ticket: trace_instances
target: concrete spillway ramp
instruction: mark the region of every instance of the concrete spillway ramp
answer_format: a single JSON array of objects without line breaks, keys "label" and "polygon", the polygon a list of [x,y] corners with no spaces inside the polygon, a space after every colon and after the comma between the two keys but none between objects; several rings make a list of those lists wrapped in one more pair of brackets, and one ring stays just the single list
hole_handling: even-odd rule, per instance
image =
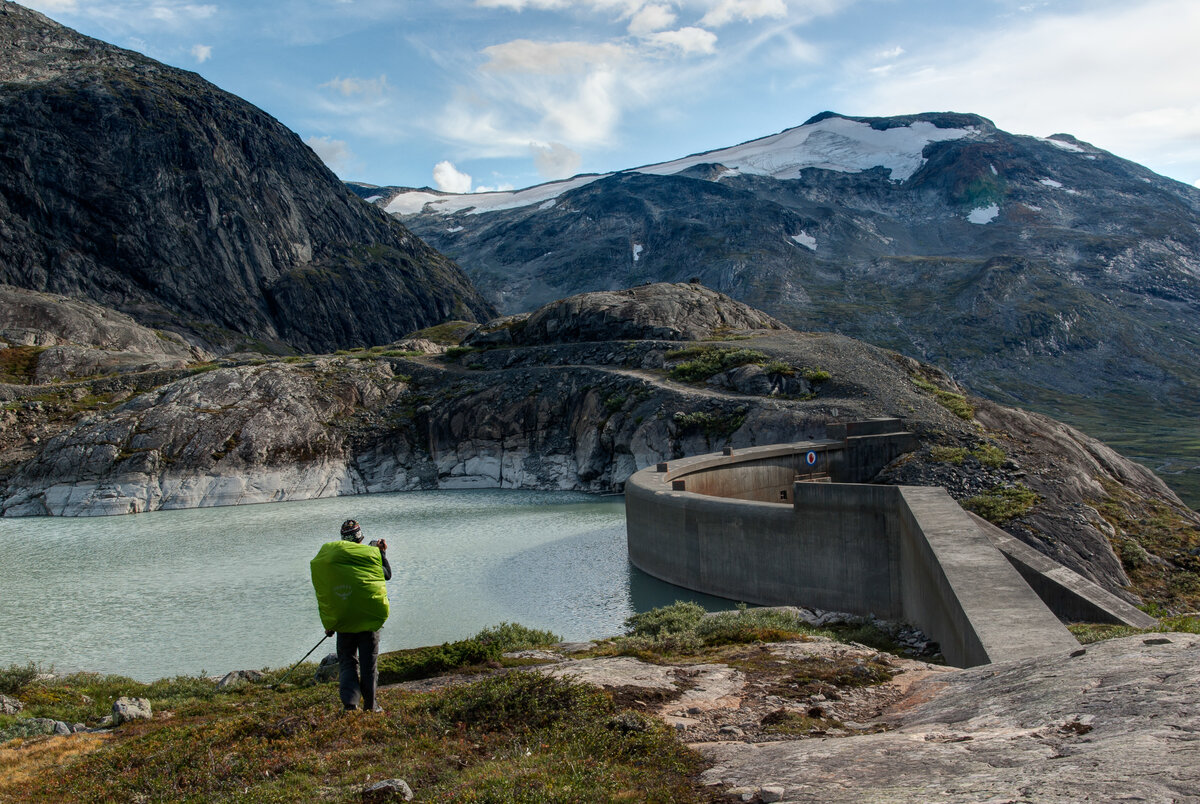
[{"label": "concrete spillway ramp", "polygon": [[[774,445],[666,462],[634,474],[625,486],[630,561],[645,572],[675,584],[711,594],[761,605],[805,605],[911,622],[939,641],[948,663],[965,667],[1077,648],[1079,644],[1025,578],[1045,576],[1059,599],[1088,607],[1102,611],[1121,609],[1105,620],[1143,625],[1136,611],[1075,575],[1064,583],[1058,565],[1043,556],[1045,563],[1011,545],[1015,560],[993,544],[993,538],[941,488],[888,486],[841,482],[848,474],[856,481],[911,447],[912,435],[887,431],[886,423],[872,423],[874,432],[833,440]],[[830,482],[804,482],[817,471]]]}]

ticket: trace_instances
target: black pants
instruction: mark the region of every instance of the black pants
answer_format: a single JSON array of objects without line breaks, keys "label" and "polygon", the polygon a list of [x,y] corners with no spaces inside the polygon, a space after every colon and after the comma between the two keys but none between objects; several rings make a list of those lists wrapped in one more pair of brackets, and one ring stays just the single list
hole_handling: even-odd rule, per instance
[{"label": "black pants", "polygon": [[337,653],[339,660],[339,692],[341,700],[347,710],[355,709],[361,700],[363,711],[371,711],[376,706],[375,695],[377,680],[377,658],[380,638],[378,630],[366,632],[348,633],[338,632],[336,641]]}]

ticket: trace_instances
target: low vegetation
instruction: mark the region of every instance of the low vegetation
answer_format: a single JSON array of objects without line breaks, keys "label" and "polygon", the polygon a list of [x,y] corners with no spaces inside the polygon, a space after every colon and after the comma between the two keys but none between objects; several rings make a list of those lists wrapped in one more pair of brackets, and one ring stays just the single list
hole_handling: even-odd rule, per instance
[{"label": "low vegetation", "polygon": [[732,411],[716,410],[707,411],[675,412],[673,420],[680,433],[697,430],[703,433],[707,443],[711,448],[712,442],[727,439],[744,424],[748,410],[746,406],[740,406]]},{"label": "low vegetation", "polygon": [[600,651],[638,657],[648,661],[659,661],[663,659],[700,658],[713,649],[729,646],[820,636],[859,643],[880,650],[899,652],[899,647],[891,636],[868,621],[815,628],[795,614],[775,609],[748,608],[743,605],[734,610],[709,614],[697,603],[677,601],[670,606],[658,608],[630,617],[625,621],[626,635],[609,641]]},{"label": "low vegetation", "polygon": [[[1154,629],[1139,629],[1126,625],[1081,623],[1068,625],[1068,628],[1080,643],[1088,644],[1104,640],[1143,634],[1168,633],[1187,633],[1200,634],[1200,615],[1192,614],[1181,616],[1164,616]],[[1156,613],[1157,607],[1148,606],[1152,613]]]},{"label": "low vegetation", "polygon": [[994,524],[1001,525],[1029,512],[1041,499],[1037,494],[1020,483],[1014,485],[996,487],[961,502],[962,507],[975,513]]},{"label": "low vegetation", "polygon": [[10,346],[6,348],[0,348],[0,382],[16,384],[30,384],[34,382],[39,355],[44,351],[44,347],[26,346]]},{"label": "low vegetation", "polygon": [[1113,481],[1101,481],[1107,497],[1093,503],[1103,518],[1113,526],[1114,531],[1110,538],[1114,550],[1120,559],[1137,593],[1161,612],[1175,614],[1200,610],[1200,529],[1180,512],[1164,502],[1138,497]]},{"label": "low vegetation", "polygon": [[986,443],[969,450],[964,447],[941,445],[933,445],[929,451],[930,459],[936,462],[957,465],[961,465],[968,457],[972,457],[982,465],[989,468],[1000,468],[1007,459],[1006,453],[998,447]]},{"label": "low vegetation", "polygon": [[456,346],[479,325],[465,321],[450,321],[408,334],[405,338],[418,339],[425,339],[441,345]]},{"label": "low vegetation", "polygon": [[[334,683],[314,683],[312,664],[300,666],[290,683],[278,684],[281,671],[268,672],[264,680],[220,690],[208,679],[183,677],[145,684],[119,677],[82,674],[40,681],[34,667],[12,667],[0,673],[0,684],[18,693],[27,711],[0,719],[0,730],[30,716],[95,722],[120,694],[150,698],[157,718],[125,724],[109,739],[74,737],[56,743],[75,747],[70,751],[46,751],[56,738],[43,737],[11,739],[0,750],[0,802],[106,801],[305,801],[358,802],[362,788],[384,778],[404,777],[422,801],[491,802],[708,802],[711,796],[694,781],[702,762],[660,721],[620,707],[609,694],[586,685],[511,668],[471,683],[423,693],[382,690],[379,698],[387,713],[342,716]],[[511,663],[500,654],[556,639],[553,634],[504,623],[466,640],[427,650],[424,655],[455,653],[457,660],[437,662],[445,669],[473,668],[481,657],[496,671]]]},{"label": "low vegetation", "polygon": [[945,390],[918,376],[912,376],[911,380],[916,387],[933,395],[938,403],[955,415],[964,420],[969,421],[974,418],[974,408],[967,400],[964,395]]},{"label": "low vegetation", "polygon": [[666,361],[680,361],[669,369],[668,376],[673,379],[686,382],[702,382],[720,373],[745,365],[760,365],[767,374],[788,377],[799,375],[813,385],[821,384],[830,380],[832,375],[823,369],[807,367],[799,369],[784,361],[771,358],[760,351],[742,348],[708,345],[699,345],[668,351],[665,356]]},{"label": "low vegetation", "polygon": [[728,347],[706,346],[696,346],[670,351],[665,356],[668,361],[681,361],[671,368],[668,374],[672,379],[688,382],[701,382],[717,374],[740,366],[753,364],[762,365],[770,362],[770,358],[765,354],[756,350]]}]

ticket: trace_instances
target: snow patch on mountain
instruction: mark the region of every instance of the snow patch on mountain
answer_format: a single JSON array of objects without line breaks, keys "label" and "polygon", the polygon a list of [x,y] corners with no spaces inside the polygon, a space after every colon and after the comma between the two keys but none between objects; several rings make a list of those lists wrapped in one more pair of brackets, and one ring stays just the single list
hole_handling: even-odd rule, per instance
[{"label": "snow patch on mountain", "polygon": [[1040,185],[1041,184],[1048,187],[1059,189],[1063,187],[1062,183],[1052,179],[1044,178],[1039,181]]},{"label": "snow patch on mountain", "polygon": [[797,234],[791,236],[791,239],[798,244],[807,248],[815,252],[817,247],[817,242],[815,237],[806,233],[805,231],[802,231]]},{"label": "snow patch on mountain", "polygon": [[[981,136],[977,128],[940,128],[926,121],[916,121],[909,125],[876,130],[869,123],[838,117],[831,117],[732,147],[693,155],[669,162],[635,168],[631,172],[655,175],[672,175],[701,164],[718,164],[727,169],[717,178],[740,174],[767,176],[777,179],[796,179],[804,169],[812,168],[854,173],[881,167],[889,171],[892,182],[902,182],[911,177],[925,162],[922,152],[930,143]],[[400,192],[385,208],[386,212],[403,215],[426,211],[448,214],[465,211],[474,214],[548,203],[564,193],[614,174],[580,176],[512,192],[456,194],[421,191]]]},{"label": "snow patch on mountain", "polygon": [[928,122],[917,121],[910,125],[877,130],[868,123],[837,117],[831,117],[815,123],[786,130],[781,133],[728,148],[694,155],[670,162],[638,168],[638,172],[659,175],[669,175],[699,164],[716,163],[748,174],[769,176],[778,179],[797,179],[804,168],[817,168],[852,173],[880,167],[890,170],[892,181],[906,181],[924,164],[923,149],[932,142],[961,139],[977,135],[975,128],[939,128]]},{"label": "snow patch on mountain", "polygon": [[1037,138],[1041,141],[1052,145],[1062,150],[1075,153],[1083,153],[1084,149],[1073,143],[1062,140],[1051,138]]},{"label": "snow patch on mountain", "polygon": [[997,217],[999,213],[999,206],[995,204],[974,209],[967,216],[967,220],[974,224],[985,224],[989,223]]},{"label": "snow patch on mountain", "polygon": [[634,243],[633,246],[633,262],[636,263],[638,262],[642,253],[644,249],[642,245]]},{"label": "snow patch on mountain", "polygon": [[412,214],[424,211],[446,214],[467,211],[471,214],[517,208],[543,203],[556,198],[565,192],[583,186],[612,174],[579,176],[565,181],[548,183],[517,191],[492,192],[460,194],[419,191],[401,192],[385,207],[385,211],[394,214]]}]

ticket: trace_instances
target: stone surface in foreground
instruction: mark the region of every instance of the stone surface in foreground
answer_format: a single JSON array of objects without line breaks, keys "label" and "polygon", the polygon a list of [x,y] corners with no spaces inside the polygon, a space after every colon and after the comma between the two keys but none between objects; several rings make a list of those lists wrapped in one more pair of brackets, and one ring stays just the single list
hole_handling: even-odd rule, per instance
[{"label": "stone surface in foreground", "polygon": [[895,730],[882,733],[753,744],[737,742],[708,743],[695,746],[714,764],[702,777],[708,784],[755,788],[767,784],[784,787],[784,801],[859,802],[1057,802],[1133,800],[1157,802],[1200,802],[1200,635],[1172,634],[1162,637],[1138,636],[1091,645],[1080,656],[1054,655],[939,674],[921,681],[881,719]]}]

